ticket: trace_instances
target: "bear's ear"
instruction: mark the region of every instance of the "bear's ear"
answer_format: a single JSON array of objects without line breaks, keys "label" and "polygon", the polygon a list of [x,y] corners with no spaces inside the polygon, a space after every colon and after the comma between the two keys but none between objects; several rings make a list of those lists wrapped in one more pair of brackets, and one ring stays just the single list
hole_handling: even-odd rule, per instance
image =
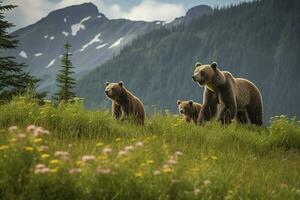
[{"label": "bear's ear", "polygon": [[123,87],[124,83],[123,81],[119,81],[119,83],[118,83],[120,87]]},{"label": "bear's ear", "polygon": [[111,83],[107,82],[106,81],[105,86],[107,86]]},{"label": "bear's ear", "polygon": [[191,99],[189,102],[189,105],[193,106],[191,105],[193,105],[193,101]]},{"label": "bear's ear", "polygon": [[177,105],[179,105],[183,102],[181,100],[177,100]]},{"label": "bear's ear", "polygon": [[195,68],[196,68],[202,65],[200,62],[196,62],[195,64]]},{"label": "bear's ear", "polygon": [[216,62],[213,62],[211,65],[212,68],[215,69],[219,66],[218,65]]}]

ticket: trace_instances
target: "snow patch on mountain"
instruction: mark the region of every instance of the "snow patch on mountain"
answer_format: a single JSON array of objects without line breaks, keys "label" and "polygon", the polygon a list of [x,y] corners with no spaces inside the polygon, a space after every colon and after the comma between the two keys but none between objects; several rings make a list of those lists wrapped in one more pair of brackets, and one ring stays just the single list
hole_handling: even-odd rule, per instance
[{"label": "snow patch on mountain", "polygon": [[80,23],[76,24],[73,24],[71,27],[72,33],[70,33],[74,36],[76,36],[78,31],[80,31],[82,29],[84,30],[85,29],[85,25],[83,25],[83,23],[91,18],[91,16],[87,17],[86,17],[81,20]]},{"label": "snow patch on mountain", "polygon": [[64,18],[64,22],[66,23],[67,22],[67,18]]},{"label": "snow patch on mountain", "polygon": [[81,52],[85,50],[86,48],[94,43],[101,42],[100,35],[101,37],[101,33],[98,34],[89,42],[83,46],[82,47],[79,51],[81,51]]},{"label": "snow patch on mountain", "polygon": [[42,53],[37,53],[33,56],[38,57],[42,55]]},{"label": "snow patch on mountain", "polygon": [[19,54],[19,56],[24,58],[28,58],[28,57],[25,51],[21,51]]},{"label": "snow patch on mountain", "polygon": [[65,31],[62,31],[62,33],[66,38],[69,34],[69,33]]},{"label": "snow patch on mountain", "polygon": [[49,68],[50,67],[55,63],[56,59],[53,59],[53,61],[52,59],[46,68]]},{"label": "snow patch on mountain", "polygon": [[106,44],[108,43],[103,43],[105,44],[102,44],[96,47],[96,49],[100,49],[108,45]]},{"label": "snow patch on mountain", "polygon": [[109,49],[119,46],[121,42],[124,38],[125,37],[122,37],[120,38],[114,43],[109,47]]},{"label": "snow patch on mountain", "polygon": [[54,40],[55,38],[56,37],[52,36],[51,35],[50,40]]},{"label": "snow patch on mountain", "polygon": [[44,38],[46,39],[50,36],[47,35],[45,35]]}]

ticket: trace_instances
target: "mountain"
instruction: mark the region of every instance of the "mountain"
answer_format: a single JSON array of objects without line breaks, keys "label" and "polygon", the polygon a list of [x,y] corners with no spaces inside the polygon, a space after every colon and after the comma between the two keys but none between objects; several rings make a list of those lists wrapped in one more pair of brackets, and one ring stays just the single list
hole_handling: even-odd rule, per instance
[{"label": "mountain", "polygon": [[[79,79],[89,72],[119,53],[122,48],[138,36],[146,33],[152,30],[158,29],[164,26],[166,22],[158,21],[151,22],[137,21],[132,21],[125,19],[108,19],[104,14],[100,13],[95,5],[91,3],[84,3],[84,4],[72,6],[51,12],[48,16],[29,26],[16,31],[12,35],[16,36],[19,40],[19,48],[12,50],[5,51],[6,55],[11,55],[17,57],[17,61],[26,63],[28,66],[28,71],[32,74],[41,79],[39,90],[46,90],[50,91],[50,97],[56,89],[55,78],[61,62],[61,56],[63,52],[63,45],[67,40],[72,46],[71,51],[73,55],[72,60],[75,70],[75,77]],[[208,12],[209,6],[204,9],[200,9],[193,16],[189,16],[189,18],[197,17]],[[169,23],[175,26],[179,24],[174,22]]]},{"label": "mountain", "polygon": [[194,20],[187,26],[180,25],[172,29],[160,28],[139,37],[123,49],[120,54],[87,74],[79,81],[77,90],[79,95],[85,98],[86,106],[91,107],[105,106],[109,107],[110,103],[104,95],[104,83],[107,81],[111,82],[123,80],[127,88],[140,97],[150,111],[153,106],[177,112],[176,99],[191,99],[202,102],[203,89],[194,83],[191,78],[194,70],[194,63],[198,61],[205,63],[218,62],[221,69],[229,71],[236,77],[244,77],[255,83],[263,94],[265,123],[272,116],[282,114],[300,117],[300,83],[299,78],[300,70],[299,66],[300,60],[300,23],[300,2],[296,0],[262,0],[237,5],[226,8],[215,9],[212,14],[203,16]]},{"label": "mountain", "polygon": [[154,22],[132,21],[124,19],[110,20],[103,14],[99,12],[96,6],[91,3],[83,4],[69,7],[51,12],[48,16],[40,20],[34,24],[16,31],[12,35],[18,36],[19,42],[19,46],[16,50],[6,51],[6,54],[16,56],[18,61],[26,63],[30,72],[42,80],[39,89],[44,90],[50,90],[51,93],[55,88],[55,76],[61,63],[61,55],[63,52],[63,45],[67,40],[72,46],[72,59],[76,72],[77,79],[100,64],[108,60],[118,53],[123,46],[139,35],[162,26]]}]

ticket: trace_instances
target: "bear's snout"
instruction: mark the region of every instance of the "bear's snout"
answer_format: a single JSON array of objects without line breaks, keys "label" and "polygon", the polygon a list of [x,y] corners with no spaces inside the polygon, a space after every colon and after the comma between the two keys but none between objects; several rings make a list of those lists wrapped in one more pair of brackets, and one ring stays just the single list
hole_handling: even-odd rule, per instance
[{"label": "bear's snout", "polygon": [[193,81],[196,81],[196,75],[193,75],[192,77]]},{"label": "bear's snout", "polygon": [[182,115],[184,112],[184,111],[185,110],[181,109],[179,110]]}]

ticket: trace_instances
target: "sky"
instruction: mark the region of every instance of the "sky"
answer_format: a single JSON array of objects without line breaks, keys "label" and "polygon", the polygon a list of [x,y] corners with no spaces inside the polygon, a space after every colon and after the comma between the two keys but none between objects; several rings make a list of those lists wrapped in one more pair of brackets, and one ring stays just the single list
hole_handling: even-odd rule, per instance
[{"label": "sky", "polygon": [[185,15],[187,10],[197,5],[210,5],[211,7],[222,6],[227,6],[231,4],[236,4],[243,1],[251,1],[249,0],[2,0],[4,5],[9,4],[18,5],[18,7],[12,11],[4,13],[8,20],[16,25],[11,31],[15,30],[33,23],[45,16],[50,12],[67,6],[90,2],[94,3],[98,8],[100,12],[106,15],[109,19],[124,18],[133,20],[156,21],[154,20],[170,21],[177,17]]}]

